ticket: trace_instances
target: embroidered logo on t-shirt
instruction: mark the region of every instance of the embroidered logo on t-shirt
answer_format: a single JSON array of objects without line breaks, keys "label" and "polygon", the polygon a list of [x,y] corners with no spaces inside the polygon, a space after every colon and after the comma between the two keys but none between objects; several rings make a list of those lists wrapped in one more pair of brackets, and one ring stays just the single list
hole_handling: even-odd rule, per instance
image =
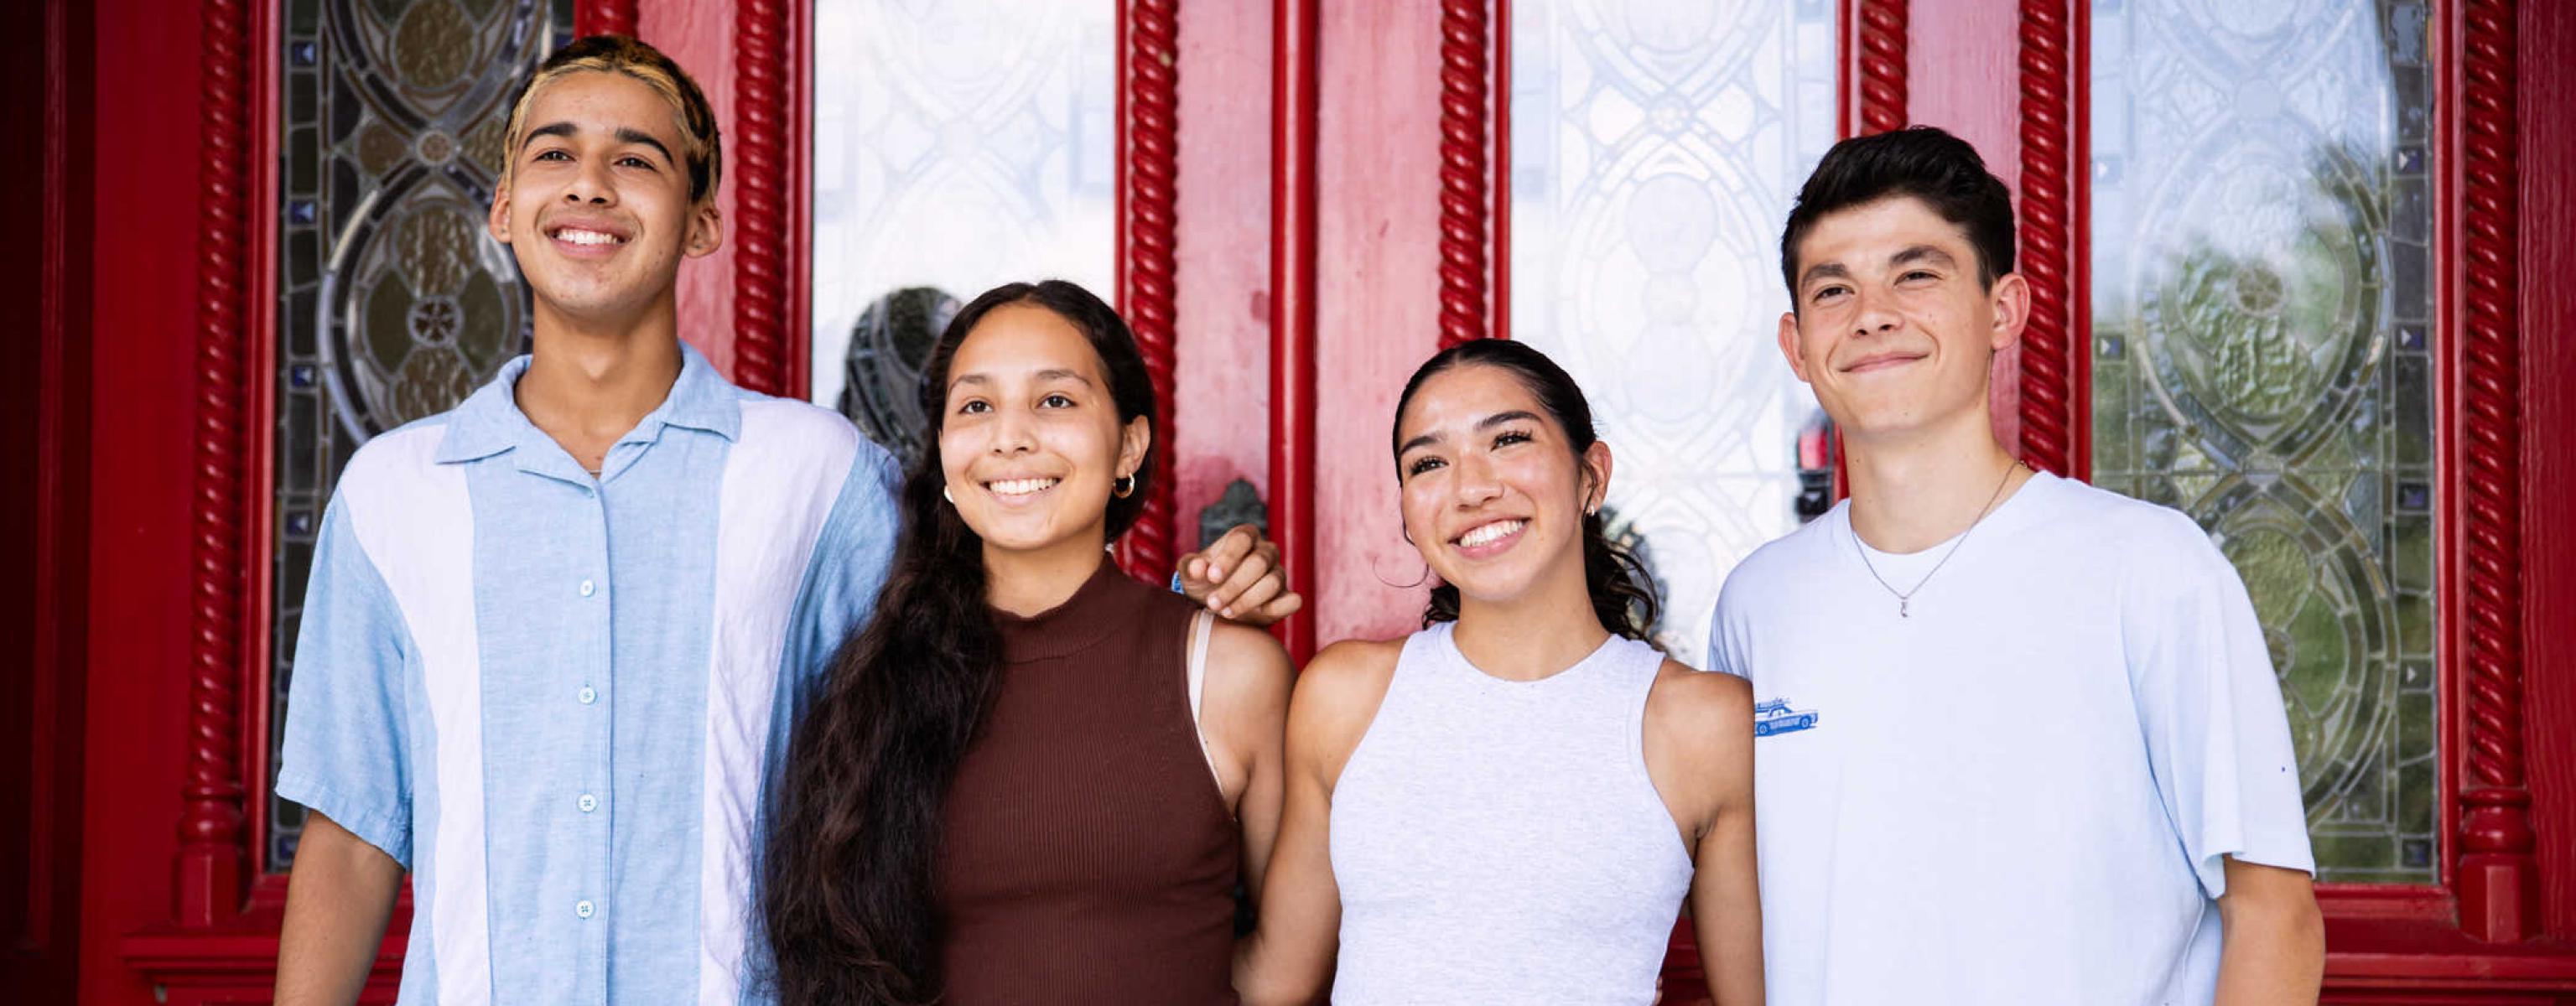
[{"label": "embroidered logo on t-shirt", "polygon": [[1813,710],[1798,710],[1791,708],[1786,698],[1776,698],[1758,703],[1754,710],[1756,719],[1755,730],[1757,738],[1810,729],[1818,724],[1819,714]]}]

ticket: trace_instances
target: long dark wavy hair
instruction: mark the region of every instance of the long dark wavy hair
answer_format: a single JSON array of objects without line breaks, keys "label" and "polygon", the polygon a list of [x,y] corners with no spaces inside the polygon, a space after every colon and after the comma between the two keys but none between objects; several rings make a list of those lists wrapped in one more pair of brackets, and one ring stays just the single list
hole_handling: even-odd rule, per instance
[{"label": "long dark wavy hair", "polygon": [[[1074,283],[1051,280],[995,287],[962,308],[944,331],[925,365],[919,398],[932,427],[900,493],[904,527],[872,620],[840,647],[815,700],[796,727],[770,809],[772,824],[762,861],[760,903],[778,1000],[787,1006],[904,1006],[934,1002],[942,992],[938,946],[942,924],[932,894],[943,799],[996,690],[1002,645],[988,603],[981,539],[942,498],[945,478],[938,444],[950,368],[959,346],[992,309],[1025,304],[1048,309],[1080,329],[1099,356],[1122,425],[1154,414],[1155,393],[1130,329],[1109,305]],[[1150,440],[1134,493],[1107,501],[1106,533],[1113,540],[1134,522],[1150,489],[1154,455]]]},{"label": "long dark wavy hair", "polygon": [[[1391,445],[1400,455],[1402,415],[1421,386],[1435,374],[1467,366],[1492,366],[1506,371],[1521,383],[1565,433],[1576,464],[1598,439],[1588,401],[1570,375],[1541,352],[1519,341],[1479,338],[1442,351],[1420,366],[1405,386],[1397,404],[1395,429],[1391,433]],[[1583,517],[1583,549],[1585,578],[1593,610],[1606,630],[1629,639],[1648,640],[1661,611],[1650,574],[1633,552],[1606,536],[1604,519],[1597,512]],[[1423,616],[1423,626],[1458,619],[1460,595],[1455,585],[1435,583]]]}]

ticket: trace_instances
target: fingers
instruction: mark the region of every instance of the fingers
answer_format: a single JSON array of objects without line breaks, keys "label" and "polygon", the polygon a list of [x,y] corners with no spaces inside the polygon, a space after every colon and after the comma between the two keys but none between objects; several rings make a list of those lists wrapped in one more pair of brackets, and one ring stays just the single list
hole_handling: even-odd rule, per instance
[{"label": "fingers", "polygon": [[[1273,555],[1256,551],[1240,559],[1227,574],[1225,580],[1208,593],[1206,604],[1209,608],[1226,617],[1232,617],[1235,610],[1248,608],[1264,601],[1286,589],[1283,573],[1277,569]],[[1257,588],[1262,588],[1257,596],[1251,593]]]},{"label": "fingers", "polygon": [[1204,580],[1214,580],[1226,576],[1247,555],[1253,552],[1260,541],[1258,529],[1249,523],[1231,528],[1215,542],[1199,554],[1205,565],[1199,576]]},{"label": "fingers", "polygon": [[1302,597],[1295,593],[1282,593],[1257,606],[1239,606],[1235,615],[1227,616],[1230,621],[1258,628],[1266,628],[1302,609]]}]

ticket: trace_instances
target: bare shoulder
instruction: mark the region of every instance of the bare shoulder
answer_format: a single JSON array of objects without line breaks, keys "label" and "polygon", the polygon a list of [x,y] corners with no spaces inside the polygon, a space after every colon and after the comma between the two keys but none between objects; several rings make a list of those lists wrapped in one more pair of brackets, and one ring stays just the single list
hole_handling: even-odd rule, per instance
[{"label": "bare shoulder", "polygon": [[1301,759],[1324,780],[1332,780],[1365,734],[1390,686],[1403,642],[1399,639],[1382,641],[1353,640],[1336,643],[1317,653],[1299,674],[1289,715],[1289,731],[1292,761]]},{"label": "bare shoulder", "polygon": [[1646,714],[1649,720],[1662,720],[1668,726],[1681,728],[1738,725],[1750,733],[1753,701],[1749,681],[1733,674],[1699,671],[1668,657],[1663,661],[1648,699]]},{"label": "bare shoulder", "polygon": [[1267,732],[1275,737],[1285,717],[1296,672],[1284,647],[1264,630],[1215,619],[1207,645],[1207,702],[1222,714],[1248,723],[1267,722]]},{"label": "bare shoulder", "polygon": [[1644,716],[1647,745],[1668,753],[1678,762],[1716,769],[1749,751],[1753,725],[1753,700],[1749,681],[1728,673],[1698,671],[1669,658],[1663,662],[1647,700]]}]

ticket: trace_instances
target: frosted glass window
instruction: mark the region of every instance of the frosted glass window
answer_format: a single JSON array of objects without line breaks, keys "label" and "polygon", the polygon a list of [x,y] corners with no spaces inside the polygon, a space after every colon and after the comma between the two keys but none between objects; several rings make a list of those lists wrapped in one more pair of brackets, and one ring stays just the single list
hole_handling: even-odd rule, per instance
[{"label": "frosted glass window", "polygon": [[812,399],[847,411],[873,437],[905,454],[918,434],[913,369],[958,302],[1007,281],[1063,277],[1114,301],[1117,7],[1109,0],[819,0],[815,9]]},{"label": "frosted glass window", "polygon": [[1789,303],[1778,269],[1778,238],[1798,187],[1836,137],[1835,5],[1821,0],[1538,0],[1513,4],[1511,60],[1511,335],[1550,353],[1584,388],[1618,461],[1605,508],[1613,534],[1634,539],[1660,586],[1665,610],[1658,637],[1677,658],[1698,664],[1718,590],[1733,565],[1757,546],[1798,526],[1799,433],[1819,418],[1813,396],[1792,374],[1776,349],[1776,322]]}]

